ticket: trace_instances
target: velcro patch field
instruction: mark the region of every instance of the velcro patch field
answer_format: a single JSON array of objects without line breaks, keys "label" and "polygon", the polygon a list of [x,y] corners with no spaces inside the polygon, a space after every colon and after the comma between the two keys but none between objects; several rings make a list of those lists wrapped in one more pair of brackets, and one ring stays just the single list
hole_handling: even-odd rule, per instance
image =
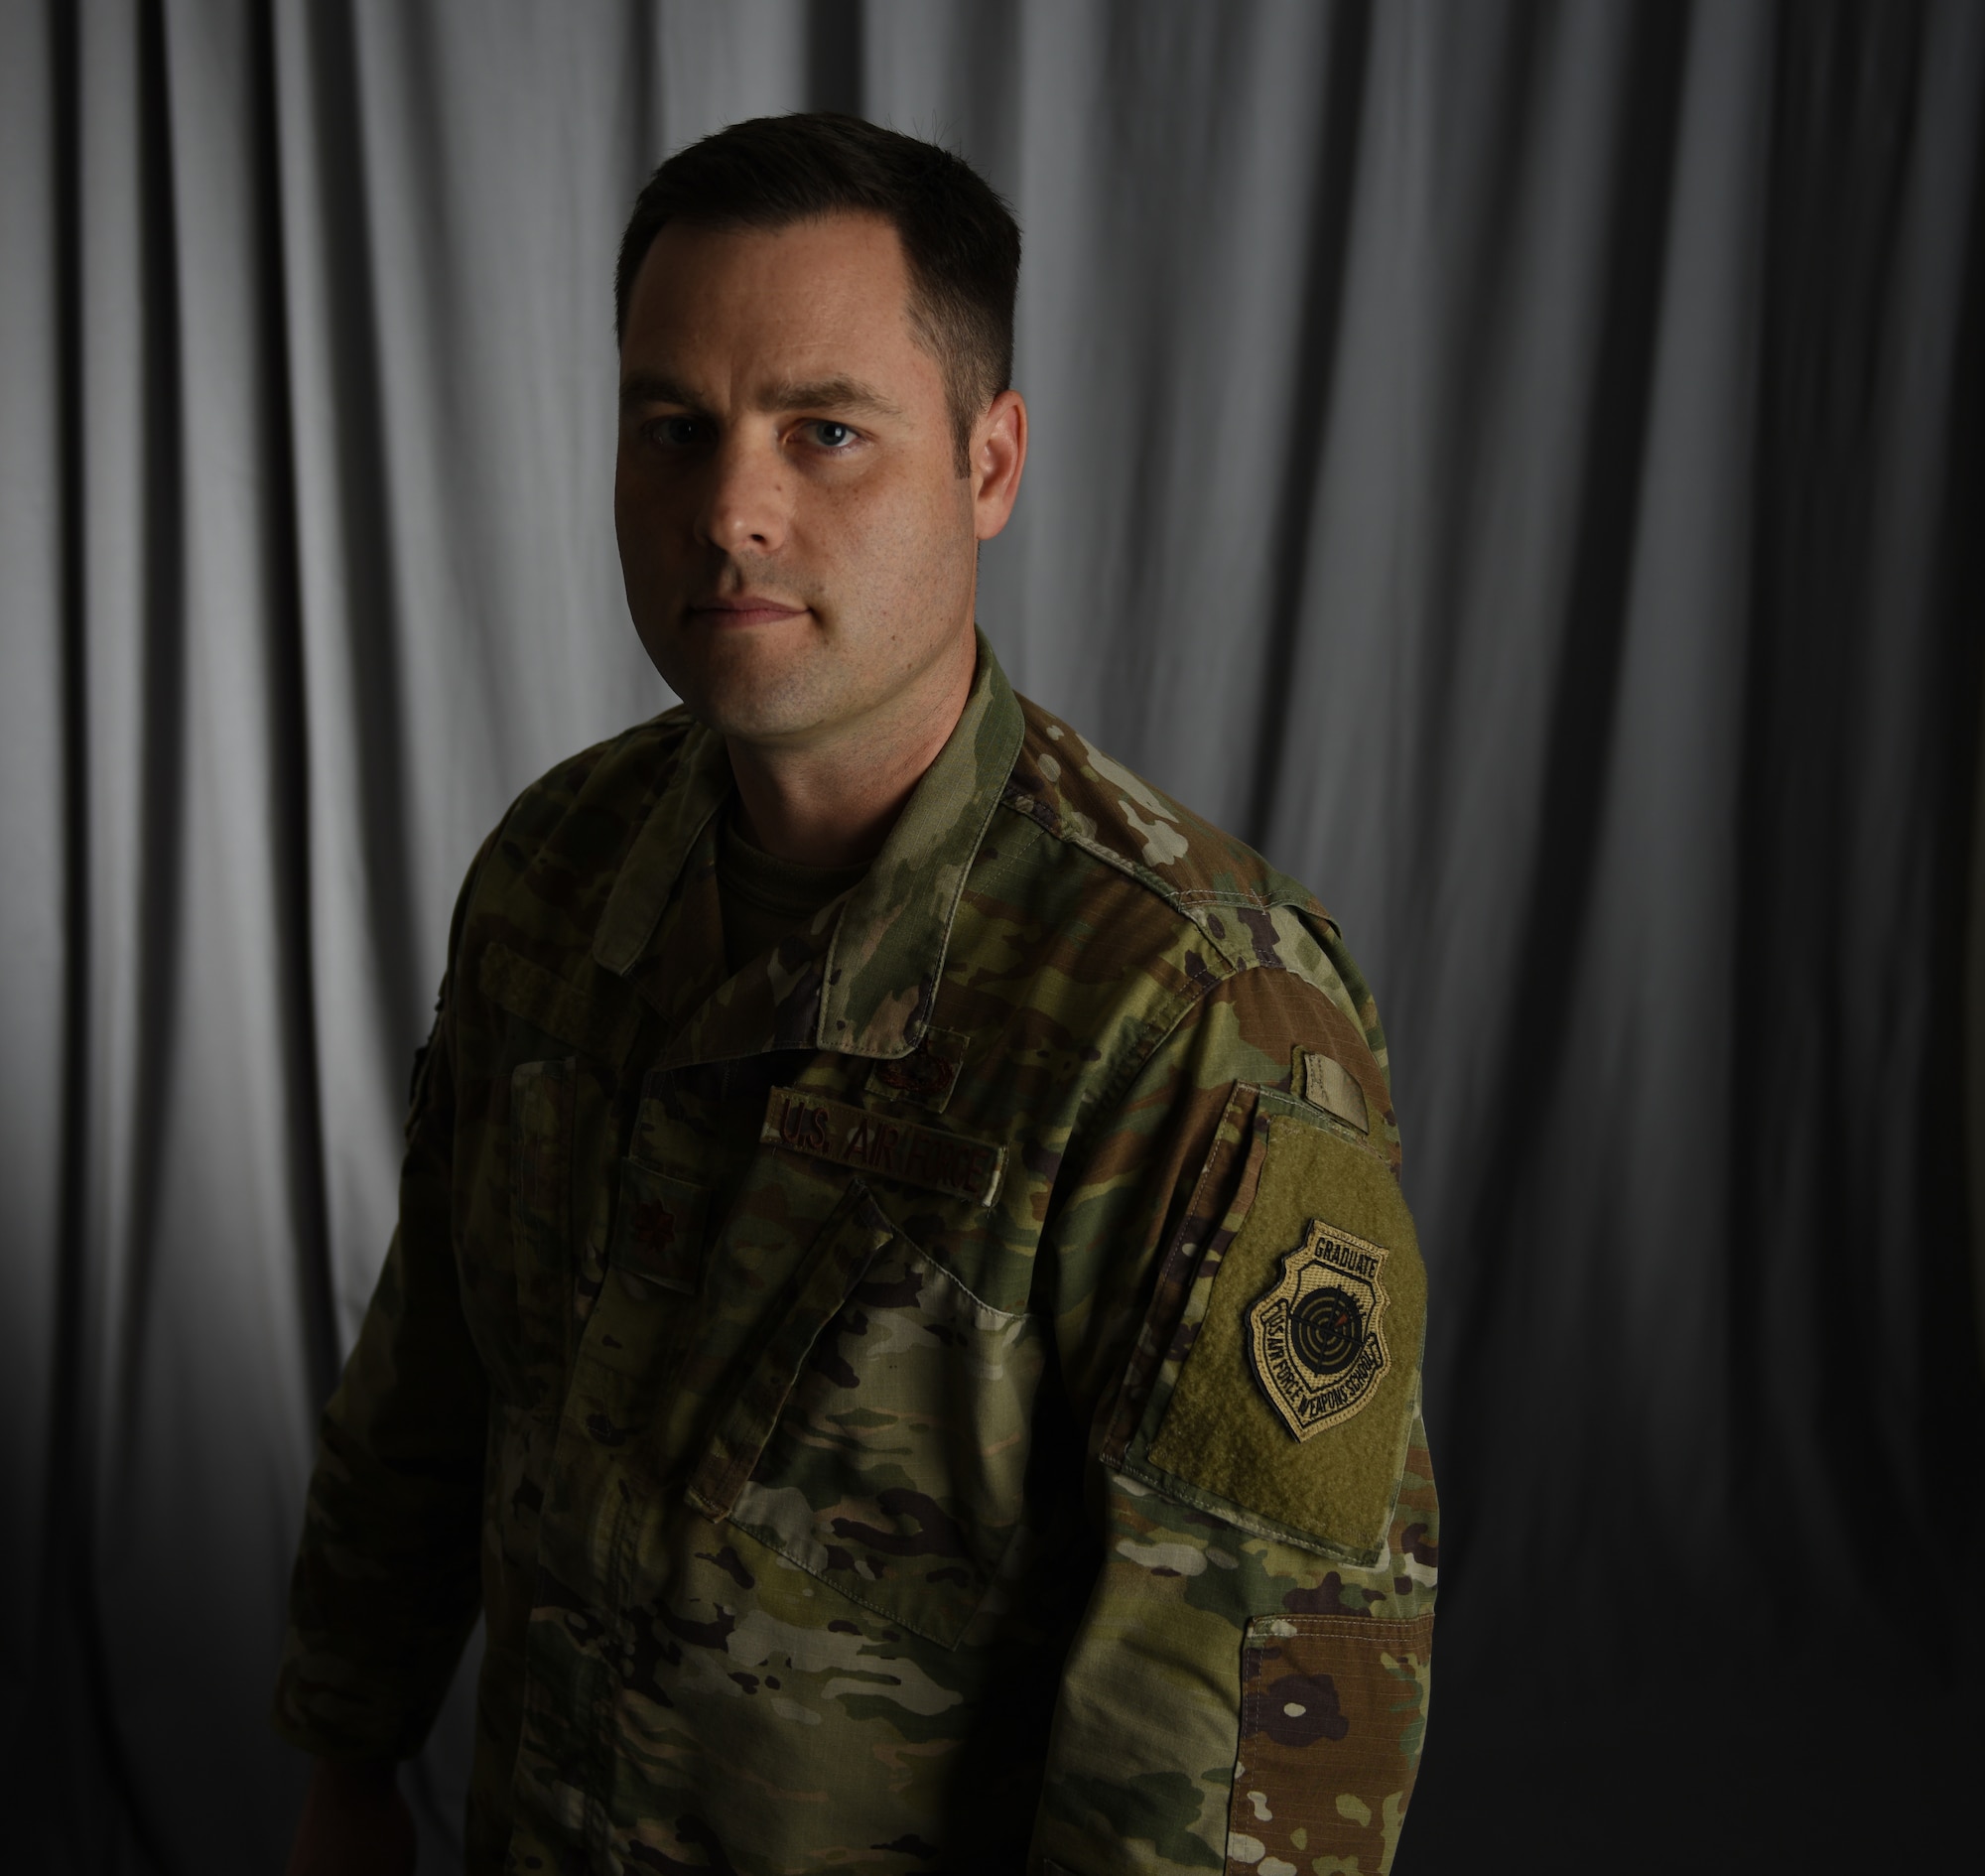
[{"label": "velcro patch field", "polygon": [[967,1139],[935,1128],[887,1118],[863,1109],[792,1088],[772,1089],[761,1130],[761,1142],[991,1207],[996,1196],[1004,1169],[1004,1145]]},{"label": "velcro patch field", "polygon": [[1293,1101],[1263,1092],[1236,1203],[1247,1207],[1230,1242],[1201,1259],[1174,1342],[1173,1387],[1154,1390],[1124,1470],[1247,1529],[1361,1564],[1376,1561],[1384,1546],[1417,1399],[1425,1317],[1425,1276],[1410,1216],[1385,1159],[1302,1116]]}]

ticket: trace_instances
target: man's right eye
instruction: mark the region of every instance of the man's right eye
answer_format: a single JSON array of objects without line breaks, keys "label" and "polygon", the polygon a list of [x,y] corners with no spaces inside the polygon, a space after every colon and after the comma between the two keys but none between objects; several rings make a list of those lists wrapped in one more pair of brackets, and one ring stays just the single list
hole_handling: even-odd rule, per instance
[{"label": "man's right eye", "polygon": [[685,416],[669,416],[654,421],[647,427],[650,438],[665,449],[682,449],[692,447],[702,440],[703,427],[699,420]]}]

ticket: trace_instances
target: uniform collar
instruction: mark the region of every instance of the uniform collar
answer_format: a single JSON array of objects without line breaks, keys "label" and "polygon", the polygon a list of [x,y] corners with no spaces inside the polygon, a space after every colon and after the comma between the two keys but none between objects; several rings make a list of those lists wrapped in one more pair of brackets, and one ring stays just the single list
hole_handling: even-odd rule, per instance
[{"label": "uniform collar", "polygon": [[867,874],[813,922],[728,980],[724,976],[715,876],[719,817],[734,786],[721,735],[700,725],[691,730],[670,779],[629,850],[596,930],[593,956],[599,965],[628,981],[661,1012],[671,1033],[662,1065],[717,1061],[777,1048],[816,1048],[880,1059],[908,1055],[923,1039],[965,880],[1022,743],[1024,725],[1017,699],[982,633],[973,684],[958,725],[912,793]]}]

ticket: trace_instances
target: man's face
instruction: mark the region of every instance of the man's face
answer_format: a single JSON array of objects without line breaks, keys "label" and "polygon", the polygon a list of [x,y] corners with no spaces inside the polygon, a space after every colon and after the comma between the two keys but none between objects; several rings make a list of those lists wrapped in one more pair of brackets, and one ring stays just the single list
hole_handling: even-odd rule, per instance
[{"label": "man's face", "polygon": [[1012,495],[988,527],[977,475],[959,475],[942,369],[911,331],[908,274],[895,229],[875,216],[841,214],[772,231],[664,226],[639,269],[625,318],[614,517],[626,591],[637,633],[658,670],[701,720],[744,742],[806,747],[888,717],[970,638],[978,538],[996,531]]}]

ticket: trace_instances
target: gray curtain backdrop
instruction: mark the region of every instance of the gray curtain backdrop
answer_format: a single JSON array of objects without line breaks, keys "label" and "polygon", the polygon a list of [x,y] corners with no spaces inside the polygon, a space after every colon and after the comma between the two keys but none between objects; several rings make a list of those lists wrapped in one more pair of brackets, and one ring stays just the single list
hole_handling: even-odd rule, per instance
[{"label": "gray curtain backdrop", "polygon": [[[1391,1034],[1411,1196],[1435,1275],[1429,1410],[1451,1533],[1429,1759],[1399,1870],[1906,1866],[1947,1822],[1977,1767],[1978,1346],[1967,1246],[1960,996],[1980,719],[1981,6],[1958,1],[1251,2],[500,0],[5,0],[0,6],[0,1629],[10,1868],[227,1873],[278,1868],[304,1772],[262,1726],[315,1425],[387,1243],[409,1053],[424,1034],[459,874],[507,800],[544,766],[668,702],[626,625],[610,532],[610,255],[637,183],[673,147],[744,115],[831,104],[954,142],[1012,199],[1026,233],[1018,369],[1036,431],[1019,517],[986,555],[982,619],[1018,685],[1320,890],[1374,981]],[[466,1751],[459,1698],[416,1776],[433,1868],[445,1868]]]}]

